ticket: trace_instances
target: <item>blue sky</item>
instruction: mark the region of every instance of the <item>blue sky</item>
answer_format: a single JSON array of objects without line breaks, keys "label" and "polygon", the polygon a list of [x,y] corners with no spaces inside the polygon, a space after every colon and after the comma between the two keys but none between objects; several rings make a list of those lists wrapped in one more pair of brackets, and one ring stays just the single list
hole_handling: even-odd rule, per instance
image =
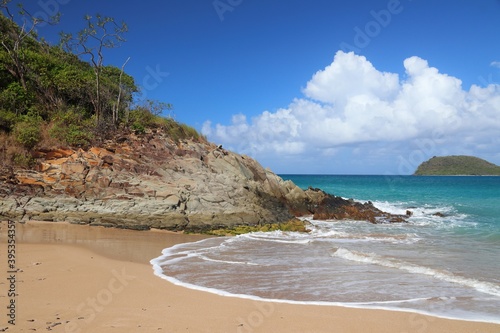
[{"label": "blue sky", "polygon": [[62,14],[59,26],[39,28],[39,34],[54,42],[59,31],[76,32],[84,26],[83,15],[100,13],[128,23],[127,43],[106,53],[105,63],[119,67],[130,56],[126,69],[143,89],[143,98],[155,99],[174,104],[174,118],[201,130],[210,140],[237,152],[249,155],[277,173],[372,174],[410,174],[423,161],[435,155],[462,154],[475,155],[500,165],[500,0],[457,0],[453,1],[419,0],[356,0],[344,1],[322,0],[177,0],[155,1],[39,0],[28,5],[31,12],[41,15],[58,11]]}]

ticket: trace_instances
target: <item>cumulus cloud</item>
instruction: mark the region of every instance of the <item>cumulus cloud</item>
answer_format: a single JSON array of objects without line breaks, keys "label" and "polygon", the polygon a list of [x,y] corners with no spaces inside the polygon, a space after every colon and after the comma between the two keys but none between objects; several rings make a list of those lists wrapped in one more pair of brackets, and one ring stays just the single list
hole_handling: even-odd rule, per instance
[{"label": "cumulus cloud", "polygon": [[490,65],[493,67],[500,68],[500,61],[493,61]]},{"label": "cumulus cloud", "polygon": [[202,132],[212,140],[220,142],[237,151],[255,156],[266,154],[295,154],[312,153],[328,155],[342,147],[370,143],[390,143],[414,140],[423,137],[431,137],[437,133],[442,137],[460,138],[461,133],[467,133],[468,140],[481,132],[488,133],[500,130],[500,85],[493,84],[483,87],[473,85],[467,92],[459,79],[440,72],[425,60],[415,56],[403,61],[405,72],[402,78],[398,74],[379,71],[363,56],[339,51],[330,65],[314,74],[303,90],[304,97],[294,99],[287,107],[273,112],[265,111],[249,120],[243,115],[234,115],[230,125],[205,123]]}]

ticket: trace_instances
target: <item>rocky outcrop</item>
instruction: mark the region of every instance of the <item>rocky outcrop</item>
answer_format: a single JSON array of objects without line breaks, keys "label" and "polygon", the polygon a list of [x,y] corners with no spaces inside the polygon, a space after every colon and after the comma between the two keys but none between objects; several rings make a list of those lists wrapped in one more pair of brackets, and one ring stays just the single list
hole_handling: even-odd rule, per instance
[{"label": "rocky outcrop", "polygon": [[243,225],[260,225],[285,222],[296,216],[311,215],[321,219],[358,219],[376,222],[383,218],[390,220],[390,216],[384,214],[368,203],[364,204],[353,202],[329,195],[317,189],[302,190],[290,181],[285,181],[250,158],[227,151],[210,143],[190,141],[174,142],[160,132],[152,132],[146,135],[138,136],[130,133],[106,142],[101,146],[88,149],[50,149],[37,151],[36,156],[39,162],[34,170],[2,170],[0,180],[0,219],[58,221],[136,229],[158,228],[162,229],[198,231]]}]

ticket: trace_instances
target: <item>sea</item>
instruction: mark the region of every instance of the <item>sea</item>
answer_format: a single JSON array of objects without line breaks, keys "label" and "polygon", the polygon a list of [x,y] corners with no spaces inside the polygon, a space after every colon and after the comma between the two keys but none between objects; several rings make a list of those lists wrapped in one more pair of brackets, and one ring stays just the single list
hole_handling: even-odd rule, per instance
[{"label": "sea", "polygon": [[175,284],[220,295],[297,304],[331,305],[358,308],[395,310],[425,314],[446,318],[485,322],[500,323],[500,177],[478,176],[378,176],[343,175],[281,175],[282,179],[291,180],[301,188],[315,187],[335,195],[364,202],[371,201],[378,209],[395,214],[405,214],[408,209],[414,214],[405,223],[387,224],[373,224],[362,221],[319,221],[305,216],[310,233],[282,232],[252,233],[234,237],[209,238],[198,242],[181,244],[165,249],[159,257],[151,260],[155,274]]}]

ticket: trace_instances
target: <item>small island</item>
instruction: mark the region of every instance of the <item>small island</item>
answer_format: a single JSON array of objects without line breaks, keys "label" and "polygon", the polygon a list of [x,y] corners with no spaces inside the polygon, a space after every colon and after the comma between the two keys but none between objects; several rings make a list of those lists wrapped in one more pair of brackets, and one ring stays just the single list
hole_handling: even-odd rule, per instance
[{"label": "small island", "polygon": [[464,156],[449,156],[437,157],[435,156],[419,165],[414,175],[424,176],[425,175],[460,175],[483,176],[489,176],[493,175],[498,176],[500,175],[500,167],[483,159],[471,156]]}]

